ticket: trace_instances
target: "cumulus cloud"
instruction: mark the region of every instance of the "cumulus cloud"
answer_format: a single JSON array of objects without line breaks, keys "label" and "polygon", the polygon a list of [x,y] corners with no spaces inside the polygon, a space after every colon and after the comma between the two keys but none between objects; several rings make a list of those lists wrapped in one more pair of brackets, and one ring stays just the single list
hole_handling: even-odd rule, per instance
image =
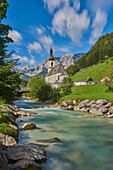
[{"label": "cumulus cloud", "polygon": [[14,54],[12,54],[12,57],[15,59],[20,59],[18,60],[22,63],[26,63],[32,65],[36,64],[35,63],[35,60],[33,56],[31,56],[31,59],[27,59],[29,58],[25,56],[21,56]]},{"label": "cumulus cloud", "polygon": [[23,40],[23,39],[21,35],[18,31],[14,30],[13,31],[9,31],[9,35],[8,36],[13,39],[14,43],[19,44],[20,44],[21,40]]},{"label": "cumulus cloud", "polygon": [[46,51],[48,51],[48,50],[53,43],[53,41],[50,36],[49,36],[44,35],[40,37],[40,41]]},{"label": "cumulus cloud", "polygon": [[102,33],[107,22],[107,13],[99,9],[98,9],[96,13],[96,15],[93,21],[92,26],[92,31],[89,42],[90,44],[94,44],[97,39],[99,38],[99,35],[100,37]]},{"label": "cumulus cloud", "polygon": [[27,47],[29,53],[31,54],[32,50],[33,51],[37,53],[40,53],[42,49],[41,45],[39,44],[41,43],[35,42],[33,44],[29,43]]},{"label": "cumulus cloud", "polygon": [[38,27],[36,29],[39,35],[43,34],[45,32],[45,28],[42,26]]},{"label": "cumulus cloud", "polygon": [[60,9],[56,12],[52,21],[52,31],[53,33],[57,33],[61,35],[62,36],[66,36],[66,35],[70,38],[71,38],[72,41],[77,44],[79,43],[80,45],[80,39],[81,39],[84,32],[88,29],[90,22],[90,17],[88,16],[88,12],[89,11],[85,10],[84,9],[82,13],[77,13],[77,12],[74,7],[72,7],[68,5]]}]

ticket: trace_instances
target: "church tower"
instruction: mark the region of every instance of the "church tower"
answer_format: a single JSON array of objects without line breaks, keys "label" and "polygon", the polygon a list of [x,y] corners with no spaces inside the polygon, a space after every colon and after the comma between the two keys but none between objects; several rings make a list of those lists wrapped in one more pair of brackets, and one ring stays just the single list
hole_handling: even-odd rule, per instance
[{"label": "church tower", "polygon": [[55,67],[55,60],[53,54],[53,50],[51,46],[50,51],[50,55],[48,59],[48,74],[52,68]]}]

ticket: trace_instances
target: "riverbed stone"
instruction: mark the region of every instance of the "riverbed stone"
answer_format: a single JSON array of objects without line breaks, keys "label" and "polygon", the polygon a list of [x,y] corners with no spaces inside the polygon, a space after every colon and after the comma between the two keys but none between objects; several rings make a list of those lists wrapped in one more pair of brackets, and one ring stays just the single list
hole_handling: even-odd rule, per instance
[{"label": "riverbed stone", "polygon": [[90,110],[90,107],[85,107],[81,109],[80,110],[80,111],[87,112],[91,111]]},{"label": "riverbed stone", "polygon": [[104,115],[105,114],[110,110],[108,108],[102,107],[98,110],[99,114],[101,111]]},{"label": "riverbed stone", "polygon": [[105,105],[103,106],[106,108],[110,108],[112,105],[112,103],[110,102]]},{"label": "riverbed stone", "polygon": [[12,137],[4,134],[2,133],[0,133],[0,143],[3,145],[8,146],[12,146],[17,144],[16,140]]},{"label": "riverbed stone", "polygon": [[9,166],[9,170],[24,170],[22,169],[27,170],[41,170],[42,169],[41,165],[40,165],[35,162],[31,160],[21,160],[19,161],[14,164],[10,164]]},{"label": "riverbed stone", "polygon": [[61,104],[62,107],[66,107],[68,105],[64,100]]},{"label": "riverbed stone", "polygon": [[65,109],[68,110],[74,110],[74,106],[72,105],[67,106]]},{"label": "riverbed stone", "polygon": [[97,101],[93,100],[91,101],[86,105],[89,107],[90,107],[94,104],[96,104],[96,102]]},{"label": "riverbed stone", "polygon": [[40,146],[39,146],[36,144],[19,144],[14,146],[8,147],[7,147],[6,151],[7,157],[9,161],[10,162],[14,162],[25,159],[25,160],[29,160],[34,161],[38,163],[45,163],[47,159],[46,156],[46,152],[44,148]]},{"label": "riverbed stone", "polygon": [[111,114],[113,114],[113,106],[109,108],[110,115]]},{"label": "riverbed stone", "polygon": [[109,115],[106,117],[110,118],[113,118],[113,114]]},{"label": "riverbed stone", "polygon": [[78,106],[74,106],[74,111],[79,111],[80,110]]},{"label": "riverbed stone", "polygon": [[97,100],[96,103],[96,104],[100,104],[104,105],[108,103],[108,102],[109,101],[105,100],[99,99],[101,100]]},{"label": "riverbed stone", "polygon": [[22,129],[26,130],[35,129],[37,128],[35,124],[33,123],[25,123],[22,127]]},{"label": "riverbed stone", "polygon": [[90,111],[90,113],[98,115],[98,109],[96,108],[91,108]]}]

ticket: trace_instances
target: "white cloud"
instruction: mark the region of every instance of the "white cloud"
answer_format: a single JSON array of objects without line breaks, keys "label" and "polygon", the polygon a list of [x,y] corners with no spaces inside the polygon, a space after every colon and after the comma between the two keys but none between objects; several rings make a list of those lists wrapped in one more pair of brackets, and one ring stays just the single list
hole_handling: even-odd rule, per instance
[{"label": "white cloud", "polygon": [[34,65],[35,64],[35,60],[33,56],[31,56],[31,59],[27,59],[29,58],[25,56],[21,56],[14,54],[12,54],[13,59],[20,59],[18,60],[22,63],[28,63],[26,64]]},{"label": "white cloud", "polygon": [[29,63],[29,59],[25,56],[22,57],[18,55],[14,54],[12,54],[13,58],[16,59],[21,59],[19,61],[23,63]]},{"label": "white cloud", "polygon": [[60,9],[56,12],[52,21],[52,31],[53,33],[57,33],[61,35],[62,36],[68,36],[74,43],[79,44],[80,44],[80,40],[82,37],[84,32],[87,30],[90,23],[90,17],[88,16],[88,12],[89,11],[85,10],[84,9],[82,13],[77,13],[77,12],[74,7],[72,7],[68,5]]},{"label": "white cloud", "polygon": [[53,43],[53,41],[50,36],[49,36],[44,35],[40,37],[40,41],[46,51],[49,51],[47,50],[51,48],[50,47]]},{"label": "white cloud", "polygon": [[11,31],[9,31],[9,35],[8,36],[13,39],[14,43],[20,44],[21,40],[23,40],[23,39],[20,33],[15,30]]},{"label": "white cloud", "polygon": [[37,27],[36,29],[39,35],[43,34],[45,31],[45,29],[42,25],[41,27]]},{"label": "white cloud", "polygon": [[100,37],[102,33],[105,26],[107,22],[107,13],[103,11],[102,12],[99,8],[96,13],[96,15],[93,21],[92,26],[92,31],[89,42],[90,44],[94,44],[95,42],[99,37],[99,35]]},{"label": "white cloud", "polygon": [[32,58],[30,61],[30,65],[34,65],[35,64],[35,60]]},{"label": "white cloud", "polygon": [[70,0],[43,0],[43,1],[45,5],[45,7],[47,7],[50,13],[54,12],[54,10],[58,8],[62,5],[67,5],[68,4]]},{"label": "white cloud", "polygon": [[29,43],[27,47],[29,53],[31,54],[32,50],[33,51],[37,53],[40,53],[42,49],[41,45],[37,42],[32,43],[34,44]]},{"label": "white cloud", "polygon": [[61,51],[62,52],[69,53],[70,51],[67,47],[63,47],[61,48],[57,48],[56,52],[57,51]]}]

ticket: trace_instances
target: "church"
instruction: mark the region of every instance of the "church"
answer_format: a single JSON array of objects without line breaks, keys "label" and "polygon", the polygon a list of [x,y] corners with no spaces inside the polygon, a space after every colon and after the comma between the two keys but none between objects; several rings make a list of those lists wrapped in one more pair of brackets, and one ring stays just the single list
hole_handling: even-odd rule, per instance
[{"label": "church", "polygon": [[55,59],[53,55],[53,50],[51,46],[50,51],[50,55],[48,59],[48,73],[45,78],[46,83],[52,84],[50,85],[54,88],[55,88],[59,87],[61,82],[63,81],[64,77],[69,77],[69,76],[61,63],[56,65],[55,63]]}]

